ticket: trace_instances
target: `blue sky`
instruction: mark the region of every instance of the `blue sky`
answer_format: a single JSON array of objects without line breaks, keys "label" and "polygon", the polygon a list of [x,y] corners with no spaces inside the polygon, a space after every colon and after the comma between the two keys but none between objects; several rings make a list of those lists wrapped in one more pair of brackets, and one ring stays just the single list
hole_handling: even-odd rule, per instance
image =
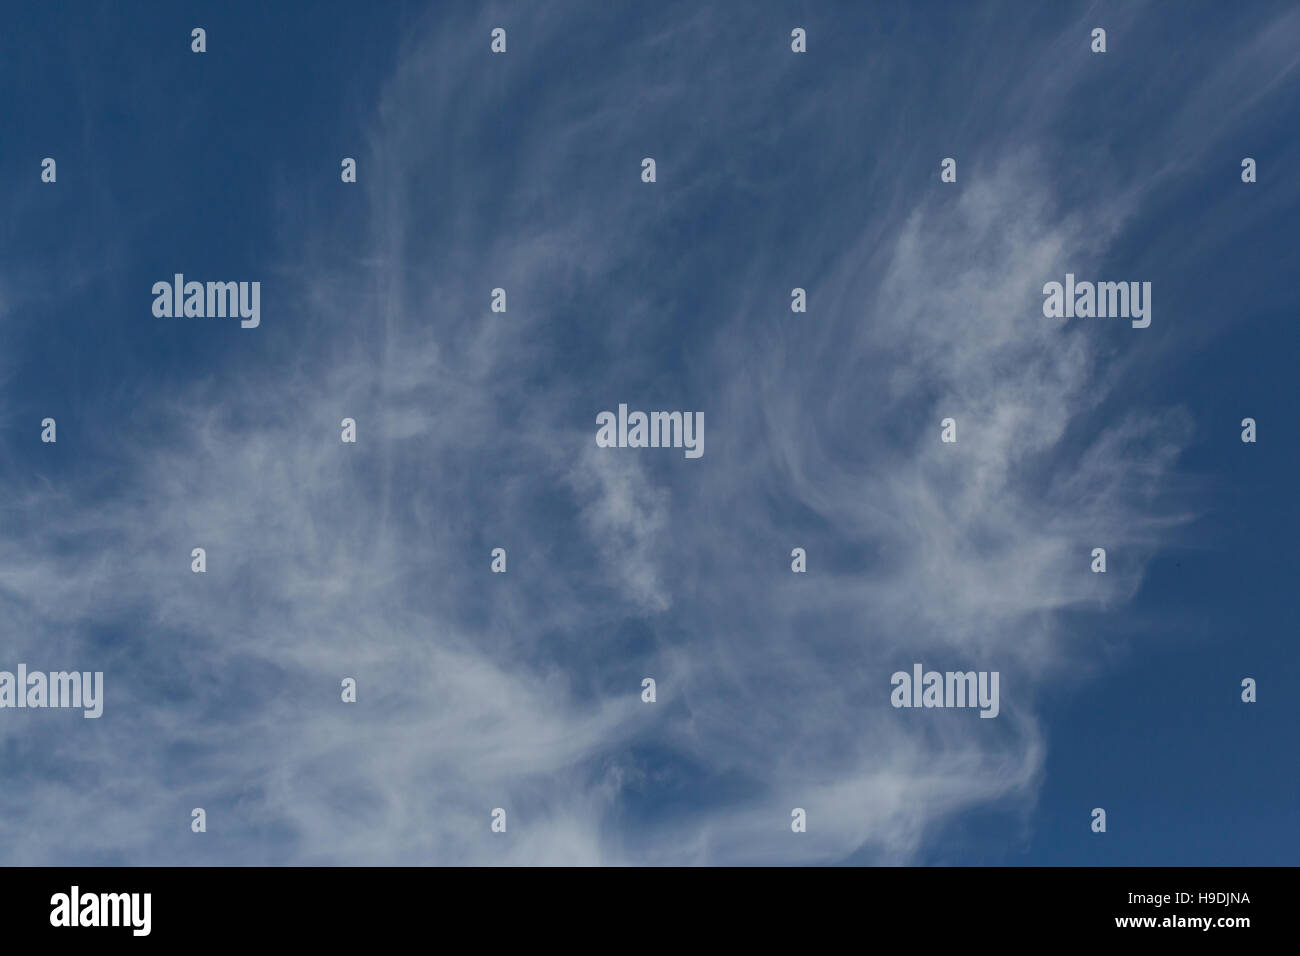
[{"label": "blue sky", "polygon": [[[0,668],[103,670],[105,713],[0,710],[0,861],[10,864],[1294,864],[1297,859],[1295,384],[1300,14],[1291,3],[1169,4],[131,4],[40,5],[13,11],[0,41],[4,254],[0,261]],[[919,661],[934,669],[999,671],[1001,714],[891,708],[889,676]],[[705,454],[595,447],[595,415],[618,406],[704,412]],[[1041,288],[1065,276],[1153,283],[1152,323],[1043,317]],[[261,281],[261,324],[153,316],[151,286],[179,272],[199,281]],[[790,573],[791,548],[807,548],[808,573]],[[508,549],[507,574],[489,572],[492,548]],[[1096,546],[1108,549],[1107,574],[1087,570]],[[341,158],[357,159],[358,183],[340,182]],[[191,548],[207,549],[208,572],[190,573]],[[791,833],[791,808],[808,810],[808,833]],[[958,444],[938,441],[946,416],[958,420]],[[357,420],[358,443],[339,442],[342,418]],[[1107,809],[1107,833],[1089,831],[1091,808]],[[808,312],[790,312],[791,288],[807,289]],[[358,702],[340,701],[341,678],[357,678]],[[1107,29],[1107,53],[1089,52],[1092,28]],[[58,443],[40,442],[42,418],[57,419]],[[1241,678],[1258,680],[1258,702],[1240,701]],[[191,808],[207,810],[208,832],[190,832]],[[939,181],[942,158],[957,159],[957,183]],[[496,26],[507,29],[508,53],[488,51]],[[807,30],[808,53],[790,52],[792,28]],[[1239,440],[1245,416],[1258,420],[1258,443]],[[508,810],[506,834],[488,829],[494,807]],[[508,312],[489,311],[494,287],[507,289]],[[207,53],[190,52],[192,28],[207,30]],[[39,181],[45,156],[57,159],[57,183]],[[1245,156],[1257,159],[1259,182],[1240,181]],[[645,676],[657,679],[657,703],[640,701]]]}]

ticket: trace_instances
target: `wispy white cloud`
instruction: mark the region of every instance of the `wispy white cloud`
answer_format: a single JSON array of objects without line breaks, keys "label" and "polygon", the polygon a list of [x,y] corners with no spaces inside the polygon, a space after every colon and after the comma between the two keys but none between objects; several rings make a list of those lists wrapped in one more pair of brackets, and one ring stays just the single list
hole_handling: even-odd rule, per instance
[{"label": "wispy white cloud", "polygon": [[[662,189],[651,214],[635,191],[564,189],[573,202],[552,201],[546,183],[582,176],[594,145],[636,173],[642,120],[659,128],[693,96],[687,69],[640,82],[637,44],[681,44],[709,64],[697,19],[634,38],[607,89],[567,103],[536,94],[516,153],[506,155],[481,131],[493,108],[527,93],[547,45],[574,26],[563,14],[535,10],[512,28],[511,79],[483,80],[482,50],[463,41],[495,24],[422,24],[378,105],[362,176],[371,228],[342,265],[321,241],[289,253],[281,274],[300,291],[298,314],[265,319],[265,355],[223,366],[179,394],[147,393],[142,438],[107,435],[86,454],[104,468],[68,482],[19,484],[0,535],[0,610],[10,623],[5,662],[106,671],[105,717],[10,711],[0,723],[7,786],[0,788],[0,843],[6,863],[730,863],[912,860],[937,822],[978,804],[1032,802],[1046,754],[1034,701],[1080,645],[1059,612],[1120,606],[1140,586],[1142,566],[1178,515],[1158,496],[1190,427],[1176,408],[1094,417],[1110,397],[1106,342],[1126,326],[1064,327],[1040,314],[1042,282],[1100,262],[1143,198],[1131,191],[1089,209],[1065,206],[1035,150],[990,143],[980,175],[920,200],[879,181],[884,212],[846,243],[829,234],[809,313],[760,332],[779,254],[761,249],[747,268],[718,277],[735,290],[731,309],[691,332],[692,352],[660,375],[636,349],[664,320],[652,287],[614,286],[610,276],[639,275],[647,223],[710,201],[703,188]],[[640,389],[702,397],[710,444],[696,462],[594,447],[594,416]],[[889,674],[912,663],[1002,671],[1002,716],[896,711],[889,706]],[[710,123],[749,134],[764,123],[765,95],[788,75],[750,76],[751,95],[730,111],[716,87],[703,91]],[[329,212],[286,205],[296,231],[330,236]],[[710,166],[710,155],[684,139],[669,166],[677,176]],[[1122,574],[1090,575],[1087,554],[1099,544],[1124,557]],[[793,546],[809,547],[809,574],[789,573]],[[209,834],[188,832],[192,806],[209,810]],[[359,444],[338,442],[342,417],[358,419]],[[958,445],[939,443],[939,420],[958,419]],[[640,677],[659,680],[659,703],[640,703]],[[511,310],[490,313],[488,291],[506,286]],[[207,548],[208,574],[189,573],[189,549]],[[342,677],[359,679],[358,704],[339,702]],[[489,833],[491,808],[508,809],[509,833]],[[510,552],[507,575],[488,572],[494,546]],[[809,833],[789,832],[792,807],[809,810]]]}]

